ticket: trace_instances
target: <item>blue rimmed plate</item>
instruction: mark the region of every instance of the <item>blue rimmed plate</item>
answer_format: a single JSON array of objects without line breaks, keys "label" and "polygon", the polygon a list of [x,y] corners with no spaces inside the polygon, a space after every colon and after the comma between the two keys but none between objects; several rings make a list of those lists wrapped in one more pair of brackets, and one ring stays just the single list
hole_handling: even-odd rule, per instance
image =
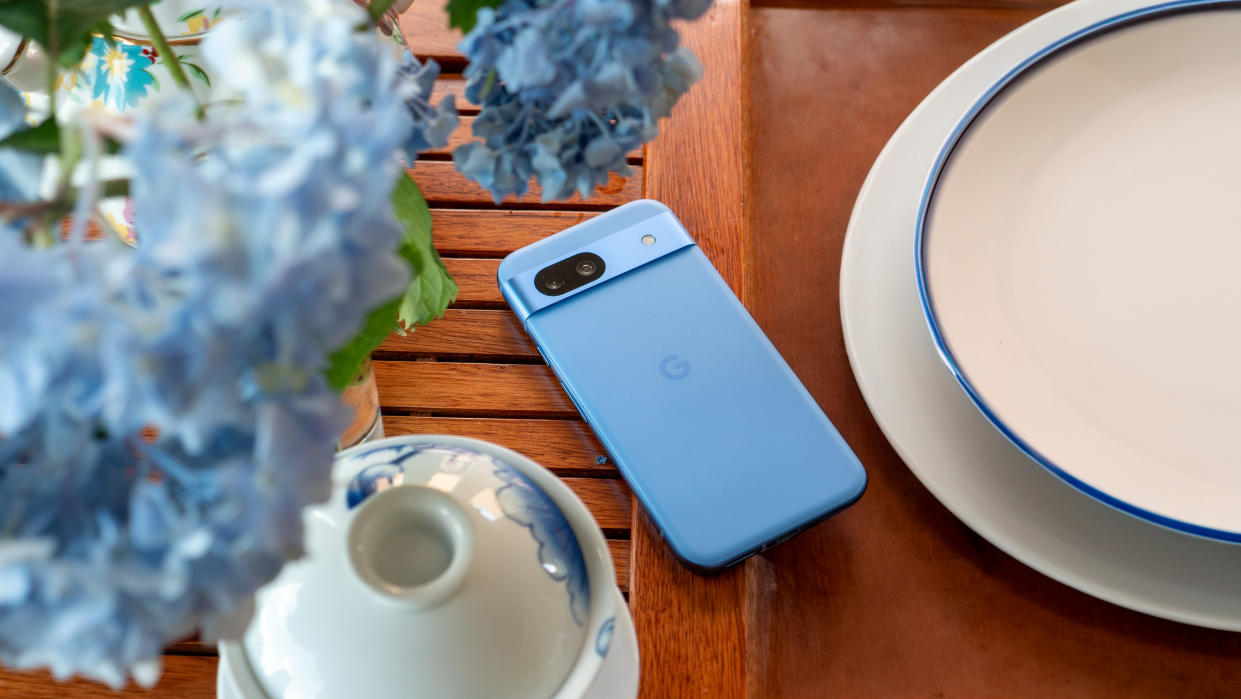
[{"label": "blue rimmed plate", "polygon": [[992,84],[962,117],[935,161],[918,215],[916,273],[922,304],[936,347],[975,406],[1017,447],[1071,485],[1118,510],[1181,532],[1233,543],[1241,539],[1241,259],[1241,3],[1193,0],[1126,9],[1081,25],[1045,43]]},{"label": "blue rimmed plate", "polygon": [[844,337],[855,378],[880,428],[912,472],[943,505],[981,536],[1027,565],[1067,585],[1104,600],[1156,616],[1212,628],[1241,631],[1241,547],[1220,540],[1187,535],[1108,507],[1035,464],[1000,433],[967,397],[946,367],[926,328],[912,251],[922,194],[944,144],[973,104],[1004,76],[1038,52],[1085,27],[1149,4],[1149,0],[1076,0],[1033,21],[1000,40],[958,69],[926,98],[895,133],[874,164],[859,195],[851,217],[841,263],[840,298]]}]

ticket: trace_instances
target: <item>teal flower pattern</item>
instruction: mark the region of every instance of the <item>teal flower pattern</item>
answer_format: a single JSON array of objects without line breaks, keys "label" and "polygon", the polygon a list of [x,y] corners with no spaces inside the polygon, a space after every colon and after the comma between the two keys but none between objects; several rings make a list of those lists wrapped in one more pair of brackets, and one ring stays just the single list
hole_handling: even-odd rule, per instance
[{"label": "teal flower pattern", "polygon": [[95,37],[84,68],[93,84],[92,98],[120,113],[135,106],[152,88],[159,89],[158,82],[149,70],[156,60],[156,55],[152,49],[137,45],[109,42],[99,37]]}]

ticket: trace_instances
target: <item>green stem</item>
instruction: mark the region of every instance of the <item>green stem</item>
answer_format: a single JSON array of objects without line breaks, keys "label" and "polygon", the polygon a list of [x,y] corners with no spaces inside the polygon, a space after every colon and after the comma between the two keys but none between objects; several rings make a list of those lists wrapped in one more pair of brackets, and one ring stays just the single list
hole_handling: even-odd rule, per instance
[{"label": "green stem", "polygon": [[[49,31],[50,38],[47,53],[47,67],[45,73],[45,82],[48,99],[48,118],[55,122],[57,111],[56,91],[59,74],[59,54],[57,50],[54,31]],[[59,221],[55,215],[45,212],[40,218],[33,235],[33,242],[36,247],[50,247],[55,244],[58,234]],[[66,155],[67,148],[64,134],[57,128],[59,161],[63,171],[68,159]],[[55,15],[53,10],[53,21]]]},{"label": "green stem", "polygon": [[498,75],[496,70],[492,68],[487,75],[484,84],[479,93],[479,99],[480,103],[485,99],[495,85]]},{"label": "green stem", "polygon": [[188,91],[195,100],[199,117],[203,115],[202,105],[198,101],[178,58],[174,53],[152,12],[149,5],[143,5],[138,8],[138,12],[151,41],[159,56],[167,67],[175,83],[182,88]]},{"label": "green stem", "polygon": [[101,194],[103,198],[122,197],[128,197],[130,192],[130,181],[125,179],[113,179],[101,182],[100,185]]},{"label": "green stem", "polygon": [[384,14],[393,3],[394,0],[372,0],[367,8],[373,22],[378,24],[383,18]]}]

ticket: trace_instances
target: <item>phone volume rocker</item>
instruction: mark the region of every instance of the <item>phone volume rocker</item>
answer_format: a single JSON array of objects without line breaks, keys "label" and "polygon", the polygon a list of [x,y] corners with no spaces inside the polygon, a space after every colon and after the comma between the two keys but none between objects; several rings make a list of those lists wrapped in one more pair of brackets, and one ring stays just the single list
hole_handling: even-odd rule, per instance
[{"label": "phone volume rocker", "polygon": [[586,414],[582,407],[572,392],[561,382],[562,388],[581,416],[585,418]]}]

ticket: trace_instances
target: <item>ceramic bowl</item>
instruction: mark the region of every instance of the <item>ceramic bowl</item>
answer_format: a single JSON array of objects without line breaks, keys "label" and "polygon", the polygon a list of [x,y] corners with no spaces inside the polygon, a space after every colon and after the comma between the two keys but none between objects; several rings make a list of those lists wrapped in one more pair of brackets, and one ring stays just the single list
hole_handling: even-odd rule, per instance
[{"label": "ceramic bowl", "polygon": [[584,504],[554,475],[518,453],[479,440],[444,436],[404,436],[373,442],[341,453],[334,467],[332,499],[305,512],[307,557],[288,566],[258,594],[256,613],[239,640],[221,643],[221,655],[242,697],[253,699],[265,697],[581,697],[590,687],[608,651],[618,609],[614,571],[604,537]]}]

